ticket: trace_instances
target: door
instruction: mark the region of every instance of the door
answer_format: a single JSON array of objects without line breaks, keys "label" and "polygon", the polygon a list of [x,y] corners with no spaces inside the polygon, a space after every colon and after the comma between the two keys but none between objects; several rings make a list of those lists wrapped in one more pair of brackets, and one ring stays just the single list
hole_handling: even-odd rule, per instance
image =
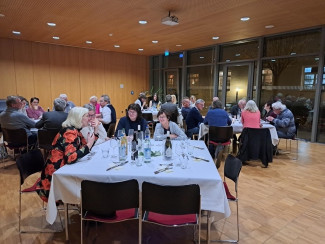
[{"label": "door", "polygon": [[219,78],[220,82],[222,79],[222,100],[225,105],[226,109],[228,112],[233,105],[237,104],[239,100],[244,98],[248,100],[252,98],[253,77],[254,67],[254,62],[248,62],[250,63],[245,63],[233,65],[224,65],[223,70],[220,74]]},{"label": "door", "polygon": [[178,69],[167,69],[169,70],[165,70],[164,76],[165,84],[165,95],[169,94],[171,95],[175,95],[178,102],[179,96],[179,74]]}]

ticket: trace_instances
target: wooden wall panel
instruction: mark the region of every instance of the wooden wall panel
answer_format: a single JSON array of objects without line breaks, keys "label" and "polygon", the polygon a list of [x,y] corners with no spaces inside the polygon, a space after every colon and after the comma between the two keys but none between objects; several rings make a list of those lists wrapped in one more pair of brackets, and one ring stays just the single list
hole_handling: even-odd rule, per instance
[{"label": "wooden wall panel", "polygon": [[[4,98],[9,95],[20,94],[28,99],[34,96],[40,97],[40,104],[45,110],[48,107],[52,108],[54,99],[62,93],[66,93],[69,99],[79,106],[83,105],[88,102],[90,96],[95,95],[99,97],[103,94],[108,94],[111,98],[112,103],[116,108],[118,118],[125,115],[125,109],[129,104],[134,102],[141,91],[148,90],[149,78],[149,62],[148,57],[144,56],[100,51],[46,44],[36,43],[24,41],[0,38],[0,98]],[[131,95],[131,91],[134,91],[134,95]],[[119,86],[123,84],[123,89]]]},{"label": "wooden wall panel", "polygon": [[69,100],[73,101],[77,106],[81,106],[80,99],[80,85],[79,80],[80,76],[79,71],[79,56],[78,49],[76,48],[67,47],[54,45],[49,45],[50,66],[51,88],[52,97],[56,98],[63,93],[67,94]]},{"label": "wooden wall panel", "polygon": [[107,93],[106,89],[105,76],[105,56],[104,52],[86,49],[79,49],[79,54],[80,76],[81,105],[89,103],[89,98],[94,95],[99,98],[103,94]]},{"label": "wooden wall panel", "polygon": [[42,106],[45,111],[48,107],[52,110],[54,97],[52,95],[49,91],[51,86],[50,71],[49,49],[49,45],[45,44],[36,43],[32,43],[33,60],[34,78],[34,86],[35,94],[40,100],[40,106]]},{"label": "wooden wall panel", "polygon": [[16,79],[17,88],[16,91],[17,94],[25,97],[29,101],[31,97],[36,96],[34,89],[34,81],[33,83],[34,77],[33,65],[32,50],[32,42],[22,41],[18,40],[14,40],[13,45],[14,43],[14,59]]},{"label": "wooden wall panel", "polygon": [[12,95],[16,94],[16,86],[15,69],[14,65],[13,46],[13,40],[11,39],[6,39],[0,38],[0,99],[5,99],[8,95]]}]

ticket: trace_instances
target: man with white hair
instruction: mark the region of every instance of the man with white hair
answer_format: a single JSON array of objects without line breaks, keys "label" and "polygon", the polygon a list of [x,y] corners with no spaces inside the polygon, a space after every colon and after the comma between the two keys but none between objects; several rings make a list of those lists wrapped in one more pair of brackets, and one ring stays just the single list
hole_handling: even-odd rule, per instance
[{"label": "man with white hair", "polygon": [[243,110],[245,108],[246,104],[246,99],[242,99],[240,100],[239,100],[237,105],[232,106],[232,107],[230,112],[233,117],[237,117],[236,118],[241,116],[241,110]]},{"label": "man with white hair", "polygon": [[279,101],[276,102],[272,104],[273,112],[278,116],[275,118],[271,116],[266,117],[267,122],[268,121],[276,127],[277,133],[279,138],[291,139],[294,138],[294,137],[296,133],[296,129],[294,117],[293,113],[283,104]]},{"label": "man with white hair", "polygon": [[66,101],[66,106],[64,110],[64,112],[69,113],[70,110],[74,107],[75,107],[75,105],[72,101],[68,101],[68,98],[66,94],[60,94],[59,98],[60,98]]},{"label": "man with white hair", "polygon": [[204,107],[205,101],[202,99],[198,99],[197,101],[196,99],[195,105],[190,111],[187,116],[186,120],[187,128],[187,135],[188,137],[192,137],[193,134],[197,134],[199,133],[199,129],[200,123],[202,123],[204,120],[200,112]]}]

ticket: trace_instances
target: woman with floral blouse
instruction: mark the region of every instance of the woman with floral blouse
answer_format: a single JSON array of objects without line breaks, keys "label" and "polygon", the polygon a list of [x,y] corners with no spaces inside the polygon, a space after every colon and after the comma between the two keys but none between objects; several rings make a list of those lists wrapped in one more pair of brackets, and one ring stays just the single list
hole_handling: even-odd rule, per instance
[{"label": "woman with floral blouse", "polygon": [[88,154],[90,150],[98,138],[98,123],[94,125],[94,134],[87,134],[87,142],[80,131],[82,128],[88,126],[89,120],[88,109],[80,107],[73,107],[70,111],[66,120],[62,124],[62,128],[58,134],[57,134],[52,143],[52,149],[48,157],[44,168],[42,172],[40,180],[37,187],[37,192],[43,201],[47,202],[49,194],[52,177],[53,173],[60,168],[66,164],[71,164],[75,163],[78,159]]}]

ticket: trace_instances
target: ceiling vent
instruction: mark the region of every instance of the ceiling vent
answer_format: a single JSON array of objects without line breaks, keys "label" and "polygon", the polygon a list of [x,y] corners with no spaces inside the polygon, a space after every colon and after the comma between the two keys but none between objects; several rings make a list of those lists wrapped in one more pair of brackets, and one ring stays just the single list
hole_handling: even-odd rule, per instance
[{"label": "ceiling vent", "polygon": [[169,10],[169,15],[166,17],[162,18],[161,22],[162,24],[172,26],[180,24],[178,22],[178,17],[174,16],[172,16],[171,17],[170,12]]}]

